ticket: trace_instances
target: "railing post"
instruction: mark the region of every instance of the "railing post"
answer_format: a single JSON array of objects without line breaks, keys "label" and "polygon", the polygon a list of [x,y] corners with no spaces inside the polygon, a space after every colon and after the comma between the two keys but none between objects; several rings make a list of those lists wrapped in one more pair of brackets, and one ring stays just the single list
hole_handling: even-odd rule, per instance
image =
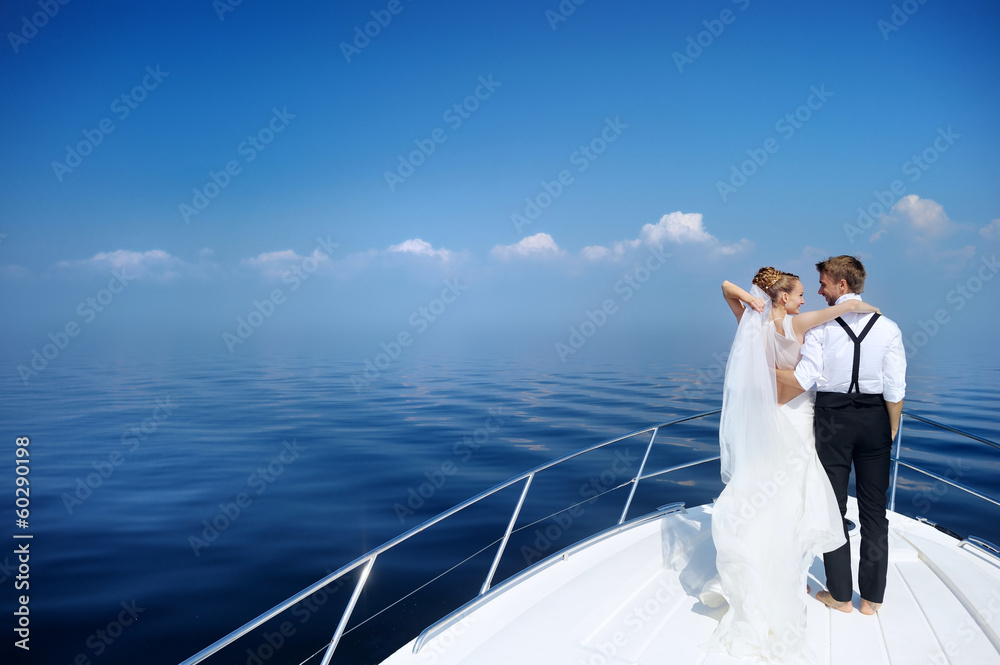
[{"label": "railing post", "polygon": [[900,413],[900,419],[897,431],[897,436],[895,444],[896,452],[893,458],[893,475],[891,487],[891,493],[889,511],[895,511],[895,503],[899,465],[899,461],[901,453],[901,447],[903,424],[904,415]]},{"label": "railing post", "polygon": [[372,556],[368,561],[362,572],[358,582],[338,625],[334,635],[324,655],[321,665],[329,665],[335,650],[344,632],[347,623],[359,598],[362,589],[365,584],[376,557]]},{"label": "railing post", "polygon": [[618,523],[622,524],[626,517],[632,500],[637,488],[639,480],[641,477],[647,460],[659,428],[658,427],[653,429],[651,437],[638,472],[632,482],[632,487]]},{"label": "railing post", "polygon": [[509,522],[504,535],[487,576],[481,588],[480,595],[484,595],[490,587],[491,582],[510,536],[514,525],[518,517],[534,477],[533,473],[528,476],[527,481]]}]

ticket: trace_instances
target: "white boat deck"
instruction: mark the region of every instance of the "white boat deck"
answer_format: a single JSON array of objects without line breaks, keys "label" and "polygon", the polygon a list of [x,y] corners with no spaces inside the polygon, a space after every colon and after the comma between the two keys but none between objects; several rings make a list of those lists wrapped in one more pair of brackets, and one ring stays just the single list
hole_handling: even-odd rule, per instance
[{"label": "white boat deck", "polygon": [[[594,541],[495,589],[436,626],[416,652],[412,641],[383,662],[387,665],[408,665],[414,663],[496,665],[581,665],[692,664],[719,665],[742,662],[723,654],[707,654],[702,649],[726,608],[707,608],[693,593],[714,570],[714,551],[710,532],[711,506],[702,506],[639,523],[608,537]],[[874,617],[860,614],[856,588],[852,614],[832,611],[814,599],[808,599],[808,641],[820,664],[871,665],[1000,665],[1000,562],[920,522],[890,512],[890,562],[884,606]],[[817,558],[810,570],[812,594],[824,587],[823,562]],[[851,538],[856,572],[859,538],[856,532]],[[857,521],[855,504],[852,497],[848,516]]]}]

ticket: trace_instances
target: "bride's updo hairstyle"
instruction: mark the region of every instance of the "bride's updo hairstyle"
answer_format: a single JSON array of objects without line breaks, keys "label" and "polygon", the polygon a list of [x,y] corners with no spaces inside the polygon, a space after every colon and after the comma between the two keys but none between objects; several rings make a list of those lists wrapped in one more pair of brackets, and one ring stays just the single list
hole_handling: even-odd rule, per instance
[{"label": "bride's updo hairstyle", "polygon": [[790,293],[795,283],[800,278],[796,275],[778,270],[772,267],[762,267],[753,279],[753,284],[757,286],[769,296],[775,306],[781,293]]}]

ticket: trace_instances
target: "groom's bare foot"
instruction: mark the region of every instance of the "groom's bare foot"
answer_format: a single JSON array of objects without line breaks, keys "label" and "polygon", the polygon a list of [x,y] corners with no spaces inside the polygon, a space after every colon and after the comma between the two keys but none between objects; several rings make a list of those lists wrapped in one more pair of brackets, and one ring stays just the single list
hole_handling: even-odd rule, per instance
[{"label": "groom's bare foot", "polygon": [[873,615],[879,610],[883,603],[872,603],[868,600],[862,599],[861,607],[860,608],[860,612],[865,615]]},{"label": "groom's bare foot", "polygon": [[835,600],[828,591],[821,591],[816,594],[816,599],[833,609],[846,613],[849,613],[854,609],[850,601],[843,601],[843,602]]}]

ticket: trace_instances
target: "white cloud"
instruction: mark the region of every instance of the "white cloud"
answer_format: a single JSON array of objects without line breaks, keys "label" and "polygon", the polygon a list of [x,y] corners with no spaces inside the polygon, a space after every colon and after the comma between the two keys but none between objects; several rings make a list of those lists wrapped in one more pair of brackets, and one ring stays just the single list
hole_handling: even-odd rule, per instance
[{"label": "white cloud", "polygon": [[62,261],[55,265],[59,268],[82,268],[109,272],[113,270],[121,271],[126,277],[141,279],[145,278],[157,281],[170,281],[190,271],[194,267],[162,250],[151,250],[140,252],[128,250],[118,250],[113,252],[100,252],[88,259],[73,261]]},{"label": "white cloud", "polygon": [[617,261],[623,258],[628,250],[635,249],[642,245],[642,241],[638,239],[633,240],[617,241],[609,248],[599,245],[585,247],[581,252],[581,256],[584,260],[595,261],[608,260]]},{"label": "white cloud", "polygon": [[299,256],[293,249],[262,253],[254,257],[247,258],[241,260],[241,264],[257,270],[262,274],[269,277],[279,277],[285,273],[294,265],[301,261],[305,257]]},{"label": "white cloud", "polygon": [[994,219],[985,227],[979,230],[979,234],[986,240],[1000,240],[1000,218]]},{"label": "white cloud", "polygon": [[905,222],[917,237],[924,240],[939,238],[950,233],[956,229],[957,225],[950,220],[940,204],[931,199],[921,199],[917,194],[911,194],[900,199],[882,219],[883,227],[872,236],[872,241],[876,240],[884,234],[887,227],[898,221]]},{"label": "white cloud", "polygon": [[491,251],[492,255],[502,259],[508,259],[514,257],[548,257],[557,256],[563,253],[550,235],[546,233],[540,233],[524,238],[516,244],[503,246],[497,245]]},{"label": "white cloud", "polygon": [[714,236],[704,229],[702,213],[684,213],[677,211],[662,216],[656,224],[647,223],[642,227],[638,238],[632,240],[616,241],[610,248],[602,246],[593,246],[585,247],[581,254],[584,259],[593,261],[621,259],[627,251],[644,246],[661,249],[668,243],[680,245],[694,245],[707,249],[711,254],[729,256],[747,251],[754,246],[752,242],[744,238],[736,242],[724,245]]},{"label": "white cloud", "polygon": [[443,262],[459,261],[464,257],[464,252],[456,252],[443,248],[436,249],[429,243],[417,237],[381,250],[370,249],[365,251],[346,254],[342,258],[334,260],[330,251],[332,247],[315,247],[310,254],[302,255],[291,249],[262,253],[254,257],[241,260],[241,265],[259,271],[261,275],[273,279],[281,278],[290,271],[299,269],[310,273],[315,272],[332,276],[338,280],[349,279],[366,270],[372,269],[379,265],[385,266],[397,264],[396,257],[409,255],[434,259],[439,259]]},{"label": "white cloud", "polygon": [[666,242],[671,242],[679,244],[692,243],[707,243],[718,242],[717,238],[706,232],[703,227],[702,214],[698,213],[684,213],[677,211],[663,216],[657,224],[646,224],[642,227],[640,238],[645,244],[660,247]]},{"label": "white cloud", "polygon": [[597,261],[605,258],[610,254],[610,250],[603,246],[586,246],[581,251],[581,256],[587,260]]},{"label": "white cloud", "polygon": [[257,256],[241,260],[244,264],[263,269],[272,266],[280,264],[286,264],[300,260],[305,257],[298,255],[293,249],[262,253]]},{"label": "white cloud", "polygon": [[667,243],[683,245],[697,245],[709,250],[712,254],[730,256],[749,250],[755,245],[749,240],[744,238],[736,242],[723,245],[719,239],[705,230],[702,213],[684,213],[677,211],[663,216],[656,224],[644,224],[637,242],[660,249]]},{"label": "white cloud", "polygon": [[241,260],[241,264],[257,270],[265,277],[275,279],[282,277],[297,265],[310,272],[314,272],[317,268],[303,264],[307,259],[312,258],[318,267],[330,257],[317,247],[310,255],[303,256],[291,249],[262,253],[256,256]]},{"label": "white cloud", "polygon": [[[920,265],[932,264],[944,271],[960,271],[975,255],[974,247],[968,244],[958,247],[946,247],[946,238],[959,234],[966,234],[975,229],[971,225],[957,223],[950,219],[940,204],[932,199],[923,199],[914,193],[903,197],[893,205],[888,213],[880,217],[880,227],[870,238],[871,243],[895,235],[894,242],[904,249],[909,260]],[[981,236],[988,239],[995,228],[1000,233],[1000,223],[995,226],[991,224],[980,231]]]},{"label": "white cloud", "polygon": [[615,242],[612,246],[613,253],[617,256],[623,256],[628,249],[635,249],[641,246],[642,242],[638,239],[634,240],[620,241]]},{"label": "white cloud", "polygon": [[744,238],[737,242],[726,245],[720,245],[716,251],[721,254],[727,256],[738,254],[750,250],[754,247],[754,242]]},{"label": "white cloud", "polygon": [[93,264],[105,263],[116,269],[127,268],[137,269],[143,266],[162,265],[181,261],[162,250],[151,250],[143,252],[137,252],[126,250],[118,250],[110,253],[100,252],[90,259]]},{"label": "white cloud", "polygon": [[448,261],[454,254],[450,251],[443,248],[435,250],[431,244],[418,238],[414,238],[405,241],[399,244],[390,246],[387,251],[397,253],[408,253],[420,256],[437,257],[444,261]]}]

